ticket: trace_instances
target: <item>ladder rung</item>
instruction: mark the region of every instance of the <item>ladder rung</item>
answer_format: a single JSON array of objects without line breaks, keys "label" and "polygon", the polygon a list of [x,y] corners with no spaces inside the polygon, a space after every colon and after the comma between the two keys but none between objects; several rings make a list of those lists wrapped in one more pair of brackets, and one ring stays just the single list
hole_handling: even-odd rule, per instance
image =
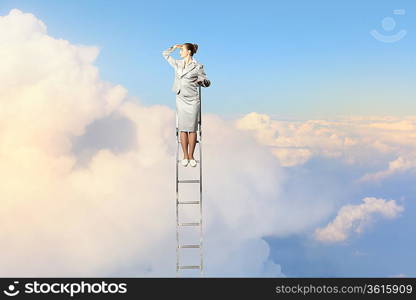
[{"label": "ladder rung", "polygon": [[179,245],[179,248],[200,248],[200,245],[197,245],[193,244],[195,245],[191,245],[187,244],[189,245]]},{"label": "ladder rung", "polygon": [[198,222],[194,223],[196,222],[192,223],[180,223],[179,226],[198,226],[201,224]]},{"label": "ladder rung", "polygon": [[190,265],[188,266],[179,266],[178,269],[199,269],[202,267],[198,265]]},{"label": "ladder rung", "polygon": [[178,180],[178,183],[198,183],[201,181],[199,180]]},{"label": "ladder rung", "polygon": [[200,201],[181,201],[183,202],[178,202],[178,204],[200,204]]}]

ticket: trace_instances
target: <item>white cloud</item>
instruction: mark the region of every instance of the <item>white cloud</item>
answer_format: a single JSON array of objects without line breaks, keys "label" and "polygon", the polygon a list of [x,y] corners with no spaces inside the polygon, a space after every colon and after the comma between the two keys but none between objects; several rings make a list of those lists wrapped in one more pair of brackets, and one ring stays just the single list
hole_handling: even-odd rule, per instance
[{"label": "white cloud", "polygon": [[365,174],[356,181],[360,182],[371,181],[375,181],[383,179],[387,177],[398,173],[407,171],[411,171],[416,172],[416,155],[412,155],[406,158],[401,156],[394,160],[388,163],[388,169],[372,173]]},{"label": "white cloud", "polygon": [[314,233],[315,239],[322,242],[341,242],[346,240],[350,236],[352,232],[361,233],[367,225],[371,223],[372,217],[375,214],[379,214],[384,217],[391,219],[397,217],[400,212],[405,209],[401,206],[396,204],[395,200],[386,201],[386,200],[373,197],[367,197],[363,199],[364,204],[354,205],[344,205],[339,211],[335,219],[323,228],[317,228]]},{"label": "white cloud", "polygon": [[[0,178],[0,242],[2,246],[0,276],[174,276],[176,263],[175,206],[175,112],[163,106],[144,107],[135,99],[128,96],[125,88],[101,81],[93,63],[99,52],[96,47],[73,45],[67,41],[49,36],[45,25],[33,15],[14,9],[8,15],[0,17],[0,50],[4,62],[0,65],[1,82],[0,87]],[[290,227],[276,227],[283,213],[279,209],[280,184],[283,180],[284,174],[274,156],[248,134],[233,127],[231,123],[213,115],[204,115],[204,225],[206,274],[255,276],[259,275],[284,276],[279,266],[269,259],[269,245],[261,239],[264,235],[295,230]],[[105,137],[105,142],[101,146],[93,143]]]},{"label": "white cloud", "polygon": [[242,117],[235,121],[236,127],[249,132],[256,138],[258,142],[269,147],[282,166],[291,167],[304,164],[313,157],[319,157],[334,158],[349,164],[363,165],[373,168],[385,164],[386,160],[390,161],[388,169],[365,174],[357,181],[369,181],[380,180],[403,171],[416,171],[416,141],[415,136],[416,118],[412,116],[405,117],[379,116],[370,116],[364,117],[356,116],[340,117],[335,120],[319,120],[291,121],[273,120],[267,115],[253,112]]}]

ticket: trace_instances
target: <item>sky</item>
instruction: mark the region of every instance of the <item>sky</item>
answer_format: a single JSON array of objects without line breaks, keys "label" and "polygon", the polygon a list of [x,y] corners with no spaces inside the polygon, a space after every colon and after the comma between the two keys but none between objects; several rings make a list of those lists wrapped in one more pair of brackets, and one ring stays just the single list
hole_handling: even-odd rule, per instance
[{"label": "sky", "polygon": [[[174,137],[175,105],[172,90],[173,70],[162,57],[162,51],[176,43],[191,42],[200,45],[195,58],[203,64],[212,85],[203,90],[204,222],[204,258],[207,276],[328,277],[415,277],[416,185],[416,119],[414,99],[414,36],[416,5],[411,1],[349,1],[345,3],[321,1],[210,2],[208,7],[181,6],[179,2],[95,1],[17,1],[0,2],[0,78],[0,242],[3,246],[0,262],[0,276],[68,276],[129,277],[175,276],[175,158],[177,147]],[[196,170],[182,168],[184,178]],[[183,195],[192,198],[193,189],[189,188]]]},{"label": "sky", "polygon": [[[210,1],[209,5],[189,4],[171,1],[124,1],[122,5],[115,1],[58,1],[3,0],[0,9],[3,14],[16,7],[33,13],[48,24],[48,31],[51,36],[69,40],[75,44],[93,45],[100,48],[100,54],[95,63],[99,68],[102,79],[121,84],[145,104],[163,104],[175,108],[174,98],[169,88],[173,77],[173,72],[161,56],[161,51],[177,43],[191,42],[199,44],[199,51],[195,56],[205,67],[208,76],[213,78],[212,88],[204,90],[204,111],[233,116],[240,115],[253,111],[297,118],[354,114],[366,115],[387,113],[402,116],[415,109],[413,85],[415,64],[414,53],[416,41],[411,29],[415,27],[416,4],[412,1],[373,0],[367,1],[284,1]],[[385,43],[376,39],[369,33],[375,29],[381,34],[391,36],[404,29],[408,33],[399,42]],[[404,15],[392,13],[404,8]],[[384,18],[390,18],[385,26],[388,30],[383,29]]]}]

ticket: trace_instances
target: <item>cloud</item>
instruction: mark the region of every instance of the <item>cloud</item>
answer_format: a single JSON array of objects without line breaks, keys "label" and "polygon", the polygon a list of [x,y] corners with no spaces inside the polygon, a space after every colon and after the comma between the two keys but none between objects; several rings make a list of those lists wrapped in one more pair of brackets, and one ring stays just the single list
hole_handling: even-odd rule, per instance
[{"label": "cloud", "polygon": [[[131,97],[124,87],[102,81],[93,63],[100,51],[95,47],[72,44],[68,41],[48,36],[46,25],[32,14],[13,9],[5,16],[0,16],[0,49],[3,59],[0,69],[2,81],[0,87],[0,175],[2,179],[0,183],[0,242],[2,246],[0,276],[175,276],[176,257],[175,182],[175,112],[168,107],[157,105],[146,107],[140,104],[139,99]],[[283,214],[279,209],[279,196],[284,174],[274,156],[247,133],[234,128],[231,123],[215,115],[204,115],[205,130],[203,143],[204,165],[204,251],[207,275],[284,276],[279,265],[269,259],[269,246],[261,237],[276,232],[279,216]],[[180,169],[180,176],[196,176],[191,169]],[[183,187],[181,197],[195,196],[191,189]],[[292,227],[278,229],[284,232],[292,232]],[[182,216],[192,217],[191,211]]]},{"label": "cloud", "polygon": [[374,181],[382,180],[397,173],[407,171],[416,172],[416,140],[414,136],[416,125],[416,117],[410,116],[400,118],[391,116],[352,116],[340,117],[335,120],[274,120],[268,115],[252,112],[236,120],[235,127],[250,132],[258,142],[270,148],[271,152],[276,156],[282,166],[291,167],[303,165],[312,158],[320,157],[333,158],[351,165],[363,165],[371,169],[382,166],[388,160],[389,168],[378,171],[365,173],[361,178],[357,178],[357,182]]},{"label": "cloud", "polygon": [[388,169],[372,173],[365,174],[360,178],[356,181],[362,182],[371,181],[378,181],[398,173],[403,172],[410,171],[415,173],[416,169],[416,155],[411,155],[408,157],[404,157],[400,156],[396,159],[388,163]]},{"label": "cloud", "polygon": [[315,240],[332,243],[345,241],[349,237],[352,232],[362,233],[364,229],[371,221],[373,215],[378,214],[386,218],[390,218],[391,219],[397,217],[400,212],[405,209],[401,206],[396,204],[395,200],[386,201],[386,200],[373,197],[367,197],[363,199],[364,204],[354,205],[344,205],[339,211],[335,219],[323,228],[317,228],[314,233]]}]

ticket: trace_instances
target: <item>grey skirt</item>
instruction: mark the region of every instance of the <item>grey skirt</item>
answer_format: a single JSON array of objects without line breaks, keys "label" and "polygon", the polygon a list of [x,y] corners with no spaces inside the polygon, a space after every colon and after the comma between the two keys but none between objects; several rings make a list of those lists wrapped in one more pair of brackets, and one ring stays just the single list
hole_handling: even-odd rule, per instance
[{"label": "grey skirt", "polygon": [[176,109],[177,127],[179,131],[196,132],[198,128],[198,124],[200,107],[200,101],[198,97],[199,96],[193,97],[184,96],[180,93],[176,95]]}]

